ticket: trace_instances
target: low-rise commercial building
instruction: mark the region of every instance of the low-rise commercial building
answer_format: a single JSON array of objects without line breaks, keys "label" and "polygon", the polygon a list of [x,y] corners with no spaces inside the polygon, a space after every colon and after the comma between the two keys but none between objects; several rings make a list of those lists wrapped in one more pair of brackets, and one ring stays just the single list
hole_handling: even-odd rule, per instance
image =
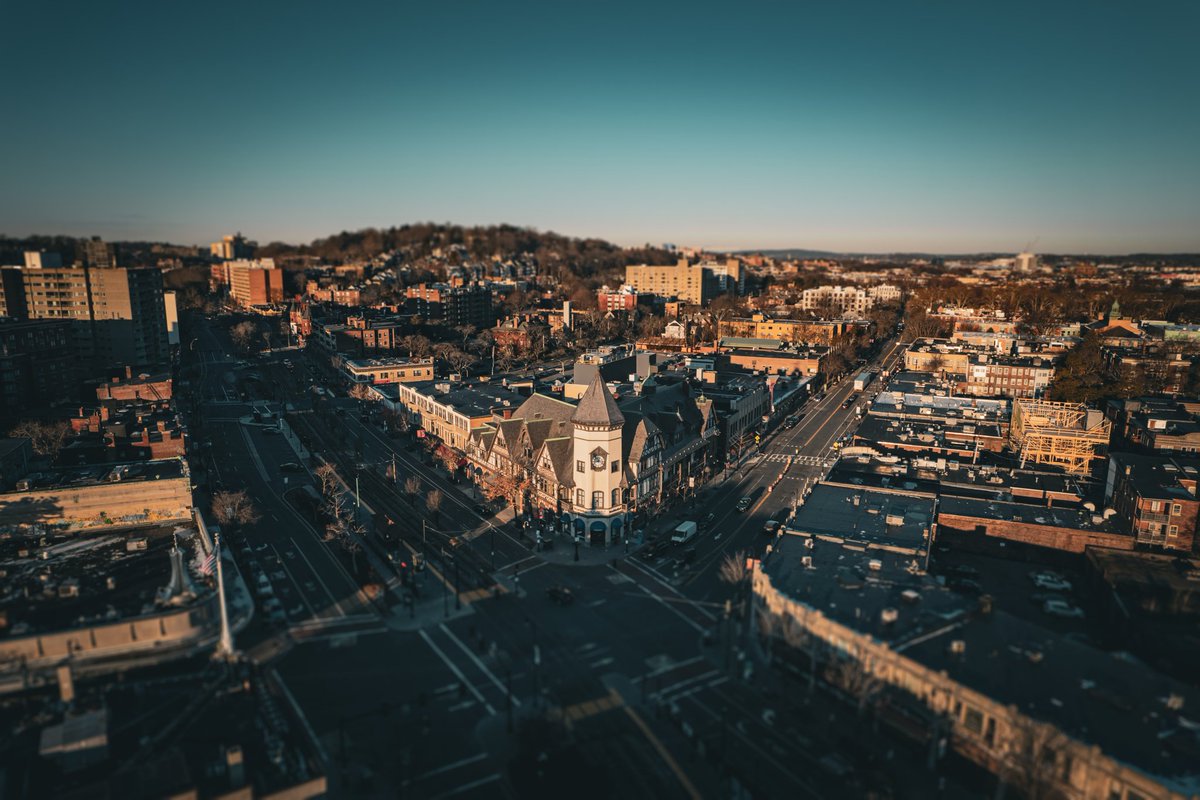
[{"label": "low-rise commercial building", "polygon": [[780,536],[764,561],[751,574],[759,611],[774,620],[768,630],[788,624],[803,632],[804,662],[820,670],[864,709],[872,709],[881,722],[931,745],[935,759],[942,743],[1028,795],[1100,800],[1154,797],[1181,800],[1192,796],[1200,777],[1200,752],[1186,709],[1200,700],[1197,690],[1168,678],[1141,663],[1096,649],[998,609],[990,598],[967,598],[936,584],[909,552],[891,553],[884,547],[790,535]]},{"label": "low-rise commercial building", "polygon": [[422,358],[411,358],[394,357],[390,358],[351,359],[343,361],[343,369],[353,383],[383,384],[431,381],[434,377],[434,361],[432,357]]}]

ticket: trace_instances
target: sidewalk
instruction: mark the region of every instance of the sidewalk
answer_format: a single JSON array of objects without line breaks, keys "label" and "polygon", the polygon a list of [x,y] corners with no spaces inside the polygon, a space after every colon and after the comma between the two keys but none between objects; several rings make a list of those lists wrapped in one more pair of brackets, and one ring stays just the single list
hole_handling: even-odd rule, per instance
[{"label": "sidewalk", "polygon": [[444,598],[441,585],[435,580],[430,580],[422,589],[422,593],[411,607],[403,602],[393,605],[383,617],[384,622],[389,629],[397,631],[414,631],[434,626],[447,621],[475,613],[471,603],[460,603],[461,607],[456,609],[455,597],[453,591],[447,591]]}]

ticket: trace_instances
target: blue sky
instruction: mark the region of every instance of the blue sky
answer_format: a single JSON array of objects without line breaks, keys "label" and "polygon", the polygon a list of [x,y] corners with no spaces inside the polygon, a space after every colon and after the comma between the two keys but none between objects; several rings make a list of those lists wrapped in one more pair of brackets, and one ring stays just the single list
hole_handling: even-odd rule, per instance
[{"label": "blue sky", "polygon": [[628,244],[671,242],[724,248],[801,247],[836,250],[1015,251],[1034,241],[1042,252],[1200,251],[1200,62],[1193,53],[1200,3],[1016,2],[609,3],[386,2],[374,3],[51,3],[28,0],[1,4],[0,94],[7,112],[0,137],[0,233],[53,233],[203,243],[238,229],[258,240],[304,241],[346,229],[428,220],[476,224],[507,222]]}]

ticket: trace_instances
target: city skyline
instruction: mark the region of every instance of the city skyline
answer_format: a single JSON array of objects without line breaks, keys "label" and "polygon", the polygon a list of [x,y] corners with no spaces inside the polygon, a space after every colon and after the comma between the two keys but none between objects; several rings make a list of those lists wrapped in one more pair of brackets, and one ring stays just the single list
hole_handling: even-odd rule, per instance
[{"label": "city skyline", "polygon": [[[79,5],[55,31],[51,60],[38,37],[20,37],[7,52],[5,92],[23,124],[10,129],[0,166],[16,188],[0,201],[7,235],[60,234],[198,244],[239,228],[260,241],[301,243],[339,231],[431,220],[484,225],[504,222],[628,245],[668,242],[726,250],[802,248],[840,252],[1016,252],[1035,242],[1041,252],[1108,253],[1200,251],[1200,204],[1191,190],[1200,174],[1194,143],[1200,112],[1190,99],[1200,68],[1187,58],[1186,35],[1200,16],[1196,7],[1174,2],[1153,17],[1116,4],[1008,5],[1003,12],[959,7],[743,10],[735,18],[709,7],[656,5],[598,16],[527,4],[517,8],[366,8],[332,21],[315,6],[281,17],[269,8],[233,11],[219,3],[186,10],[134,5],[115,13]],[[10,30],[43,30],[54,22],[44,8],[30,5],[3,12]]]}]

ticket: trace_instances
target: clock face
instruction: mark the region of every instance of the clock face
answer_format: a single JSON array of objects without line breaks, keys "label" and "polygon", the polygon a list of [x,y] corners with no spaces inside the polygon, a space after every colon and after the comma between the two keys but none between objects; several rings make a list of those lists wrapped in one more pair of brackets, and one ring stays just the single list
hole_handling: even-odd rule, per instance
[{"label": "clock face", "polygon": [[593,469],[598,470],[602,470],[605,465],[605,456],[600,453],[592,454],[592,459],[591,461]]}]

